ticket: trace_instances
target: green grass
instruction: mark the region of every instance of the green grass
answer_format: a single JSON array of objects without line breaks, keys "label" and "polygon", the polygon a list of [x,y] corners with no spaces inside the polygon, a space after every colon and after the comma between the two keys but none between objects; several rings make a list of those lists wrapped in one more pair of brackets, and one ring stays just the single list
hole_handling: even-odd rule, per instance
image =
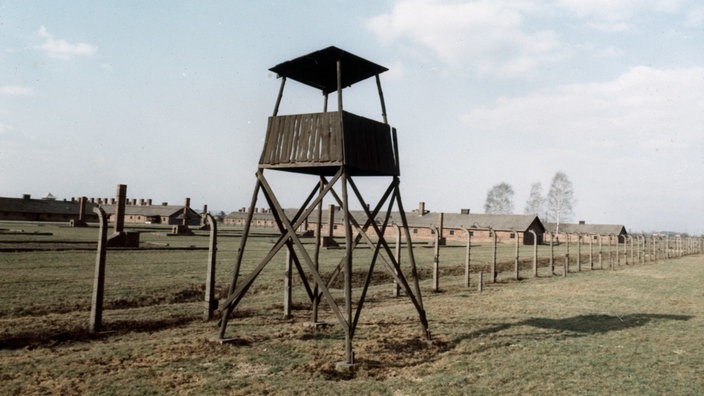
[{"label": "green grass", "polygon": [[[303,326],[310,315],[302,288],[295,288],[293,318],[283,319],[281,279],[285,257],[280,253],[259,277],[229,323],[228,334],[235,342],[222,345],[211,340],[217,336],[217,322],[202,322],[202,291],[208,250],[107,251],[105,332],[93,337],[86,333],[96,252],[87,251],[0,252],[0,394],[56,393],[65,394],[153,394],[176,393],[219,394],[309,393],[332,394],[694,394],[704,393],[704,291],[704,261],[701,255],[592,272],[585,263],[579,274],[574,260],[568,277],[562,278],[562,258],[557,258],[557,276],[549,276],[542,265],[540,279],[530,277],[532,247],[520,247],[526,271],[521,282],[512,281],[514,245],[499,246],[500,283],[486,286],[484,294],[476,292],[476,271],[488,269],[491,246],[473,245],[472,289],[464,288],[464,247],[457,245],[441,249],[441,293],[430,292],[433,248],[419,247],[414,250],[421,275],[421,286],[433,342],[422,339],[416,312],[406,298],[391,298],[390,277],[381,270],[368,295],[354,342],[358,366],[353,373],[338,373],[333,366],[344,357],[344,335],[328,307],[322,306],[321,318],[331,325],[316,332]],[[241,230],[224,228],[219,241],[217,283],[220,290],[227,289]],[[88,241],[97,237],[97,228],[77,229],[47,225],[15,223],[0,228],[25,228],[53,232],[53,236],[28,236],[23,239],[48,238]],[[144,228],[141,241],[162,245],[207,247],[207,232],[191,237],[167,237],[163,228]],[[245,275],[269,249],[276,236],[261,230],[250,240],[243,267]],[[341,249],[323,250],[323,272],[330,272],[345,251]],[[355,258],[360,267],[371,251],[361,248]],[[6,246],[18,238],[0,235],[0,245]],[[547,259],[549,247],[540,247],[541,262]]]}]

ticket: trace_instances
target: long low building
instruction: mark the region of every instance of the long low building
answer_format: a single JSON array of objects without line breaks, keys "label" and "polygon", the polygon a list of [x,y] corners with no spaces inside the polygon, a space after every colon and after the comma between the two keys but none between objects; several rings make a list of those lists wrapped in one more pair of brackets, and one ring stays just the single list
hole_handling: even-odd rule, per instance
[{"label": "long low building", "polygon": [[[78,221],[80,214],[80,200],[73,198],[69,200],[58,200],[50,194],[41,199],[32,199],[28,193],[21,198],[0,197],[0,220],[25,221],[40,221],[63,222]],[[150,200],[142,200],[130,199],[125,207],[125,224],[155,224],[176,225],[181,224],[184,213],[184,205],[169,205],[165,203],[158,205],[152,205]],[[83,220],[87,222],[97,222],[97,216],[93,211],[99,204],[109,216],[108,221],[113,223],[115,219],[116,204],[114,199],[86,200]],[[188,209],[189,225],[199,225],[201,221],[201,215],[189,207]]]},{"label": "long low building", "polygon": [[[545,227],[536,215],[505,215],[473,214],[466,210],[455,213],[433,212],[425,210],[425,203],[420,203],[418,209],[406,214],[411,238],[421,240],[435,240],[436,230],[440,233],[440,238],[446,241],[465,241],[469,231],[473,242],[491,242],[495,235],[498,243],[515,243],[515,239],[519,237],[519,243],[532,245],[536,237],[538,245],[544,242]],[[343,216],[341,208],[336,206],[329,206],[321,215],[321,235],[325,236],[344,237]],[[276,222],[270,209],[256,209],[252,216],[251,225],[255,227],[276,228]],[[225,224],[244,226],[247,220],[248,214],[245,208],[225,216]],[[314,210],[302,225],[298,232],[314,231],[317,229],[318,212]],[[391,212],[385,236],[392,238],[397,234],[393,224],[402,224],[400,213]],[[364,225],[366,214],[360,210],[354,210],[350,213],[360,225]],[[295,216],[297,209],[285,209],[286,214],[289,219]],[[373,220],[380,225],[384,222],[384,214],[380,214]],[[372,235],[373,229],[367,232]]]},{"label": "long low building", "polygon": [[[0,197],[0,220],[23,221],[67,222],[78,219],[80,209],[78,201],[73,201],[57,200],[50,194],[41,199],[34,199],[28,194],[24,194],[22,198]],[[91,213],[90,221],[97,221],[97,217]]]},{"label": "long low building", "polygon": [[588,242],[589,237],[592,242],[598,242],[600,238],[602,243],[610,243],[612,238],[619,243],[624,243],[628,237],[628,233],[625,226],[620,224],[587,224],[584,220],[577,223],[559,223],[559,229],[556,223],[546,223],[546,231],[555,235],[556,240],[566,242],[566,241],[575,242],[579,241]]}]

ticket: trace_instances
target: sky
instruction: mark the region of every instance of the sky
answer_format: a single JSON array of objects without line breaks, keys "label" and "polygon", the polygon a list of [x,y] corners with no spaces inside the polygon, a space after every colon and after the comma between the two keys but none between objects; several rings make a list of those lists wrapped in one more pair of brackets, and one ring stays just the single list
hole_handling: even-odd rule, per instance
[{"label": "sky", "polygon": [[[630,232],[663,230],[704,234],[704,4],[697,0],[580,0],[192,1],[0,1],[0,197],[43,196],[50,192],[59,199],[75,197],[115,197],[116,184],[127,184],[128,197],[180,204],[189,196],[193,207],[229,212],[249,205],[268,118],[272,113],[281,80],[268,69],[279,63],[333,45],[389,68],[381,77],[389,123],[398,129],[403,204],[410,211],[422,200],[430,211],[482,213],[488,190],[502,181],[513,186],[515,211],[522,214],[532,183],[540,182],[546,193],[556,172],[565,172],[574,188],[573,222],[625,225]],[[314,184],[310,177],[282,172],[266,171],[284,207],[298,207]],[[345,110],[380,121],[381,110],[373,78],[343,91]],[[279,115],[322,111],[322,93],[292,81],[286,87]],[[378,178],[357,181],[372,199],[389,181]]]}]

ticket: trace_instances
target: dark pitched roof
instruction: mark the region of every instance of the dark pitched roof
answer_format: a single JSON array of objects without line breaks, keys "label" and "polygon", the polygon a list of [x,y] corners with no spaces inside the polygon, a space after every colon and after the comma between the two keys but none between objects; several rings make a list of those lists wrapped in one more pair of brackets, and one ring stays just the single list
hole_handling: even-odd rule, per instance
[{"label": "dark pitched roof", "polygon": [[[125,205],[125,215],[151,216],[169,217],[175,215],[182,214],[184,206],[174,205]],[[111,214],[115,213],[117,205],[102,205],[102,207],[106,213]],[[194,218],[198,217],[201,215],[195,211],[191,207],[188,215]]]},{"label": "dark pitched roof", "polygon": [[[53,214],[78,215],[79,211],[79,206],[77,201],[61,201],[45,199],[34,199],[14,198],[0,197],[0,211],[20,213],[36,213]],[[86,213],[91,213],[93,208],[86,206]]]},{"label": "dark pitched roof", "polygon": [[[599,235],[607,235],[611,234],[618,235],[626,235],[628,234],[624,225],[616,224],[584,224],[564,223],[560,223],[559,229],[561,233],[577,233]],[[556,227],[556,223],[548,223],[545,225],[548,232],[555,232]]]},{"label": "dark pitched roof", "polygon": [[342,60],[342,86],[347,87],[388,70],[384,67],[333,46],[326,48],[279,64],[269,69],[282,77],[287,77],[312,87],[320,89],[325,93],[337,91],[337,68],[336,64],[338,60]]}]

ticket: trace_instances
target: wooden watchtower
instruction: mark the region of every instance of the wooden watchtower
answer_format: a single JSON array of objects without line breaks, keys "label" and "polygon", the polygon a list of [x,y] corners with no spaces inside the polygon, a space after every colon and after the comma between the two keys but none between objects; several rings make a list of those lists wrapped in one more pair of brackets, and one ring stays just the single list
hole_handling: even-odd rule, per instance
[{"label": "wooden watchtower", "polygon": [[[312,305],[313,321],[317,321],[317,307],[321,298],[329,305],[346,334],[345,363],[354,364],[352,340],[376,263],[380,260],[417,309],[424,336],[429,337],[408,227],[399,189],[399,162],[396,130],[388,125],[379,76],[386,68],[335,47],[329,47],[280,64],[270,69],[282,79],[273,114],[268,120],[266,136],[256,175],[257,180],[237,256],[228,296],[220,308],[223,314],[219,336],[223,340],[230,315],[262,270],[282,248],[287,248],[289,264],[295,264]],[[240,270],[255,207],[260,191],[268,203],[281,234],[269,252],[246,278],[240,280]],[[331,197],[342,210],[345,239],[345,254],[329,279],[324,279],[319,271],[318,255],[321,244],[321,214],[324,197]],[[294,216],[288,217],[263,173],[266,169],[299,173],[314,176],[311,191]],[[381,104],[383,121],[376,121],[343,111],[342,90],[370,77],[375,77]],[[287,115],[277,114],[287,79],[321,90],[324,98],[323,112]],[[400,214],[407,244],[407,262],[411,272],[412,289],[385,237],[391,213],[395,207]],[[361,288],[359,297],[353,302],[352,272],[354,261],[354,248],[361,243],[369,246],[373,253],[371,261],[364,264],[368,269],[364,285],[354,285]],[[387,177],[391,181],[377,204],[368,206],[354,181],[354,177]],[[296,231],[317,209],[318,216],[315,251],[309,253]],[[329,285],[341,272],[343,276],[344,306],[338,306]],[[354,218],[350,211],[350,189],[364,211],[364,218]],[[337,92],[337,111],[327,111],[328,95]]]}]

